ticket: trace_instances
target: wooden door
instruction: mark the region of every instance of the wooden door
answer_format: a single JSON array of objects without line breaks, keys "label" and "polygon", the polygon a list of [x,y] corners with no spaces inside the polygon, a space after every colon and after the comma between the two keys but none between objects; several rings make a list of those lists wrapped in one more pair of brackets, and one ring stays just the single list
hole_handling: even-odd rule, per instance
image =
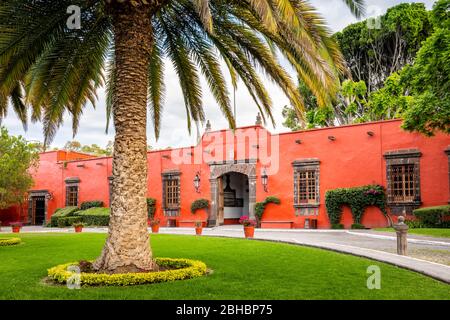
[{"label": "wooden door", "polygon": [[223,225],[224,223],[224,201],[223,182],[223,178],[219,176],[217,186],[218,184],[218,195],[219,195],[218,200],[218,204],[217,223],[219,225]]}]

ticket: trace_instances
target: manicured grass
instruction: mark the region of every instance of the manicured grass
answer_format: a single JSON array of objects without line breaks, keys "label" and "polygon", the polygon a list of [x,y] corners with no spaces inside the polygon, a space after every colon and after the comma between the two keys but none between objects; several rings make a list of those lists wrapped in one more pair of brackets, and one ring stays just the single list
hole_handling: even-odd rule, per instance
[{"label": "manicured grass", "polygon": [[[438,228],[418,228],[416,229],[410,229],[409,228],[408,233],[427,236],[440,237],[450,238],[450,229],[448,228],[444,229]],[[378,228],[373,230],[377,231],[394,232],[396,231],[392,228]]]},{"label": "manicured grass", "polygon": [[[93,259],[99,254],[105,239],[105,234],[20,234],[23,243],[16,246],[0,248],[0,299],[450,299],[450,286],[435,280],[407,270],[357,257],[317,249],[284,244],[246,240],[172,235],[152,235],[151,240],[155,256],[164,257],[181,257],[203,260],[214,272],[206,277],[174,282],[128,287],[83,287],[79,290],[70,290],[64,286],[49,286],[42,281],[46,275],[46,269],[56,265],[81,259]],[[370,290],[366,288],[367,268],[371,265],[378,265],[381,269],[381,290]]]}]

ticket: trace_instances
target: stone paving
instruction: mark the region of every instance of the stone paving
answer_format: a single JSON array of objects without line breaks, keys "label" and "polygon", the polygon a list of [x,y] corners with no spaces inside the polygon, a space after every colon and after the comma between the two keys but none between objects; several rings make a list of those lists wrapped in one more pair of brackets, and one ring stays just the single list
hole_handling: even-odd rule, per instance
[{"label": "stone paving", "polygon": [[[294,244],[311,246],[351,254],[389,263],[405,268],[420,272],[450,284],[450,238],[437,238],[414,235],[408,235],[408,257],[396,255],[396,239],[395,234],[383,232],[365,231],[331,230],[255,229],[255,239],[290,243]],[[244,238],[242,226],[223,226],[214,228],[206,228],[202,231],[205,236],[216,236],[240,238]],[[72,233],[74,228],[47,228],[32,226],[22,227],[22,232],[59,232]],[[167,234],[194,234],[194,228],[160,228],[160,233]],[[91,232],[106,233],[108,228],[85,228],[83,232]],[[1,233],[10,232],[10,228],[3,227]]]}]

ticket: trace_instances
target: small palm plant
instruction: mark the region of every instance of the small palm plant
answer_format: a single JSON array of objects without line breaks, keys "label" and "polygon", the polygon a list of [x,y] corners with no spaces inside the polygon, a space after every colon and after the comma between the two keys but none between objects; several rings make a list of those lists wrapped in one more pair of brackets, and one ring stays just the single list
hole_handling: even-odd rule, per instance
[{"label": "small palm plant", "polygon": [[[0,5],[0,119],[6,115],[8,101],[25,126],[30,113],[32,121],[43,121],[45,145],[49,144],[68,113],[72,118],[73,130],[75,135],[84,108],[89,101],[95,102],[97,88],[105,84],[107,99],[107,126],[112,115],[115,130],[111,216],[108,237],[102,253],[93,266],[97,270],[124,272],[137,269],[151,270],[155,267],[146,227],[147,217],[146,201],[147,189],[147,144],[146,127],[148,106],[157,138],[159,133],[164,95],[164,63],[171,60],[179,79],[186,108],[187,127],[204,122],[205,118],[202,102],[201,74],[204,78],[231,128],[235,127],[228,90],[220,61],[226,67],[235,88],[239,79],[247,88],[264,117],[273,121],[271,110],[272,102],[256,70],[260,70],[281,88],[299,113],[303,111],[303,100],[290,76],[280,64],[279,56],[283,56],[318,98],[319,103],[324,105],[336,93],[339,76],[346,71],[344,60],[322,19],[308,2],[303,0],[33,0],[1,0]],[[68,7],[81,9],[80,29],[68,24]],[[343,0],[357,16],[361,13],[363,0]]]}]

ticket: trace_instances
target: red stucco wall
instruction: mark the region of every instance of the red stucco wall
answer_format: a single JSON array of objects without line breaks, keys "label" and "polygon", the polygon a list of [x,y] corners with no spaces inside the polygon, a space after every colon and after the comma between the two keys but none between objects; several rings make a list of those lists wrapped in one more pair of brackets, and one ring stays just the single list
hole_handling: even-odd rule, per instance
[{"label": "red stucco wall", "polygon": [[[157,199],[156,215],[165,223],[161,208],[162,194],[162,182],[161,175],[162,171],[178,169],[181,173],[181,215],[176,219],[182,223],[206,218],[206,214],[192,215],[190,211],[191,201],[200,198],[211,199],[209,162],[216,159],[229,160],[257,159],[256,200],[261,202],[266,196],[273,195],[279,197],[282,204],[268,206],[262,221],[275,221],[290,222],[294,228],[303,228],[305,218],[318,218],[318,228],[330,228],[325,208],[325,191],[337,188],[360,186],[370,184],[380,184],[386,186],[386,164],[382,154],[388,151],[403,149],[419,149],[422,153],[420,165],[421,198],[424,206],[429,206],[446,204],[449,198],[448,158],[444,151],[450,144],[450,136],[442,134],[429,138],[419,134],[405,132],[400,127],[401,121],[389,121],[271,135],[261,125],[237,129],[235,137],[229,129],[205,134],[197,146],[170,150],[148,152],[148,196]],[[109,202],[108,178],[112,171],[112,158],[93,158],[80,154],[70,154],[62,152],[41,153],[39,169],[34,174],[35,183],[32,190],[49,190],[54,198],[48,202],[48,219],[56,208],[65,206],[65,178],[76,177],[80,178],[79,193],[79,203],[90,200],[102,200],[107,206]],[[320,204],[318,217],[308,217],[296,216],[293,204],[293,190],[294,178],[292,161],[317,157],[320,161]],[[262,166],[267,166],[261,152],[273,152],[278,154],[278,161],[273,172],[269,170],[268,193],[263,190],[260,177]],[[387,225],[387,221],[377,209],[369,208],[363,217],[363,224],[370,227]],[[198,171],[201,178],[201,186],[198,194],[194,189],[193,180]],[[345,225],[352,225],[351,216],[345,218]],[[82,157],[87,159],[75,161],[68,160]],[[268,150],[260,147],[269,144]],[[335,140],[331,141],[328,136],[334,136]],[[368,131],[374,132],[372,136],[368,135]]]}]

